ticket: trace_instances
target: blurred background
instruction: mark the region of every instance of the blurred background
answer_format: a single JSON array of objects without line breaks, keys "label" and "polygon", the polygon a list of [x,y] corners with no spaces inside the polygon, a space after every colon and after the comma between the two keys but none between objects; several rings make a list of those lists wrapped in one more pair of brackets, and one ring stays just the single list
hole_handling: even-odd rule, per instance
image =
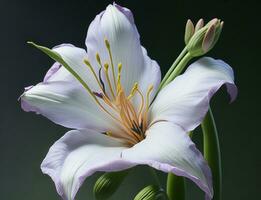
[{"label": "blurred background", "polygon": [[[261,70],[260,61],[260,12],[259,1],[250,0],[246,1],[226,0],[204,0],[192,1],[184,0],[156,1],[127,0],[115,2],[131,9],[134,14],[136,24],[141,36],[141,42],[147,49],[150,56],[159,62],[163,75],[184,47],[183,37],[185,23],[189,17],[195,22],[202,17],[207,21],[215,17],[220,18],[226,22],[222,35],[217,45],[208,55],[225,60],[234,68],[236,80],[239,90],[238,99],[230,105],[224,88],[212,99],[212,106],[219,132],[223,167],[223,200],[238,199],[260,199],[260,187],[261,169],[260,146],[261,135],[258,128],[261,122],[260,111],[260,74]],[[36,114],[23,112],[17,99],[22,93],[24,87],[40,82],[53,61],[39,51],[26,44],[28,40],[50,47],[63,43],[70,43],[83,48],[88,26],[95,16],[113,1],[97,0],[61,0],[53,1],[28,0],[24,1],[16,0],[1,0],[0,5],[1,37],[1,55],[0,80],[2,90],[1,94],[0,131],[0,171],[1,177],[0,186],[1,200],[46,200],[59,199],[53,183],[49,177],[42,174],[39,167],[50,146],[64,134],[67,130]],[[117,193],[111,199],[131,200],[138,191],[153,181],[146,167],[136,167],[132,171],[130,176],[126,179]],[[77,196],[78,200],[93,200],[92,185],[100,174],[98,173],[87,179]],[[187,180],[188,190],[187,200],[203,199],[203,194],[195,185]],[[201,149],[201,134],[199,130],[193,139]],[[159,173],[163,185],[165,180],[164,173]]]}]

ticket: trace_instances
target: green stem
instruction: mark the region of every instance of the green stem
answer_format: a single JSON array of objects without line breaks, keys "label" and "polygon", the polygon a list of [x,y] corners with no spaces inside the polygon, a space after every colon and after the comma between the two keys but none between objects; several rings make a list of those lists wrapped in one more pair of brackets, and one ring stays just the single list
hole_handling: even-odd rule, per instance
[{"label": "green stem", "polygon": [[215,123],[213,115],[211,110],[210,108],[201,125],[201,127],[203,132],[204,144],[204,156],[208,163],[211,169],[212,173],[214,196],[212,200],[221,200],[222,186],[222,177],[221,158],[219,142],[218,134]]},{"label": "green stem", "polygon": [[158,176],[156,171],[154,171],[156,170],[150,167],[149,168],[151,173],[155,180],[155,181],[160,188],[162,188],[161,183]]},{"label": "green stem", "polygon": [[165,82],[163,83],[159,89],[159,90],[166,86],[168,84],[173,80],[179,75],[180,75],[182,71],[183,71],[187,64],[193,57],[188,51],[186,54],[180,61],[176,67],[173,71],[167,78]]},{"label": "green stem", "polygon": [[169,200],[185,200],[185,181],[184,177],[173,175],[175,174],[169,173],[167,179],[167,193]]},{"label": "green stem", "polygon": [[[180,176],[177,176],[171,173],[169,173],[167,179],[167,192],[169,200],[185,200],[186,196],[185,178]],[[191,131],[187,134],[192,138],[193,134],[193,131]]]},{"label": "green stem", "polygon": [[169,69],[168,71],[161,82],[160,87],[161,88],[164,83],[176,67],[177,65],[180,61],[185,55],[187,52],[187,48],[185,47],[179,55],[172,65]]},{"label": "green stem", "polygon": [[149,167],[150,169],[150,171],[152,175],[153,176],[155,181],[158,186],[164,193],[164,199],[169,200],[168,198],[168,194],[167,196],[166,192],[162,186],[156,170],[153,168]]}]

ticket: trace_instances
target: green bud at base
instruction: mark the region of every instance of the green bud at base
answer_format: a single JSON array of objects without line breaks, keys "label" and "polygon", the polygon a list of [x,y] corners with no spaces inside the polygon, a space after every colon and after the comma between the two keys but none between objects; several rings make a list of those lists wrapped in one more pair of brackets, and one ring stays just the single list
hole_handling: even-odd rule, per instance
[{"label": "green bud at base", "polygon": [[103,200],[107,199],[114,194],[127,175],[129,171],[130,170],[125,170],[123,171],[115,172],[111,172],[105,173],[100,177],[99,177],[94,186],[93,191],[96,200]]},{"label": "green bud at base", "polygon": [[149,185],[144,188],[135,196],[134,200],[164,200],[166,199],[166,195],[163,189],[162,190],[159,186],[155,185]]}]

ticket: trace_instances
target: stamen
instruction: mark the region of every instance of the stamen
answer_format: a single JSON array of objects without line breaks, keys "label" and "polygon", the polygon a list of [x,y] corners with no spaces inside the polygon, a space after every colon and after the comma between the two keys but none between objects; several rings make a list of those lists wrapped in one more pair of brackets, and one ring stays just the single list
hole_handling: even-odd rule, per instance
[{"label": "stamen", "polygon": [[144,98],[140,90],[138,88],[137,90],[138,93],[141,97],[141,104],[138,114],[139,118],[141,118],[141,116],[144,106]]},{"label": "stamen", "polygon": [[108,131],[107,130],[106,135],[111,136],[112,136],[112,132]]},{"label": "stamen", "polygon": [[137,116],[136,113],[136,112],[133,106],[130,102],[126,100],[126,106],[128,110],[129,111],[130,111],[132,115],[137,122],[139,121]]},{"label": "stamen", "polygon": [[150,109],[149,108],[149,100],[150,94],[152,91],[154,87],[153,85],[150,85],[147,91],[146,96],[146,110]]},{"label": "stamen", "polygon": [[154,87],[153,85],[150,85],[148,88],[146,95],[146,111],[145,109],[143,120],[144,118],[144,128],[143,126],[144,132],[147,126],[147,115],[149,110],[150,100],[149,102],[150,95]]},{"label": "stamen", "polygon": [[112,87],[111,82],[109,77],[108,68],[109,70],[109,65],[110,64],[106,63],[105,62],[104,67],[106,77],[110,90],[111,93],[114,99],[115,99],[115,97]]},{"label": "stamen", "polygon": [[96,53],[96,59],[98,63],[100,66],[101,67],[102,66],[100,57],[98,53]]},{"label": "stamen", "polygon": [[125,95],[124,94],[124,92],[121,93],[124,95],[120,95],[122,96],[121,102],[123,109],[125,112],[126,115],[127,113],[127,117],[130,122],[131,126],[130,124],[130,128],[132,125],[132,118],[135,117],[135,113],[132,113],[131,111],[132,117],[131,117],[129,108],[129,104],[127,100],[126,99]]},{"label": "stamen", "polygon": [[130,100],[135,94],[138,88],[138,84],[136,81],[131,91],[129,97],[128,95],[128,100]]},{"label": "stamen", "polygon": [[[138,120],[137,119],[135,112],[136,111],[132,112],[132,110],[128,108],[130,108],[130,104],[127,100],[125,96],[124,91],[121,90],[119,94],[119,99],[120,111],[119,109],[120,114],[123,124],[127,129],[130,133],[130,134],[140,141],[141,139],[139,135],[138,136],[136,132],[133,132],[132,128],[133,128],[133,121]],[[132,116],[131,116],[129,111],[131,111]],[[133,119],[134,116],[134,120]]]},{"label": "stamen", "polygon": [[121,76],[122,64],[120,63],[118,64],[118,68],[117,83],[117,95],[121,89]]},{"label": "stamen", "polygon": [[118,63],[118,73],[121,73],[122,67],[122,63]]},{"label": "stamen", "polygon": [[116,80],[115,75],[114,66],[113,62],[111,49],[110,46],[109,42],[105,37],[105,44],[109,54],[110,60],[111,65],[112,69],[113,78],[115,89],[117,88],[116,84]]},{"label": "stamen", "polygon": [[98,78],[94,70],[94,69],[90,63],[87,59],[84,59],[84,63],[88,66],[94,76],[94,77],[98,84],[101,90],[104,91],[104,88],[102,84],[101,86],[101,82]]},{"label": "stamen", "polygon": [[120,139],[125,139],[123,140],[127,143],[126,144],[131,146],[136,144],[138,140],[137,139],[132,137],[134,135],[128,135],[130,134],[126,135],[113,134],[112,132],[108,131],[109,132],[105,132],[106,135]]},{"label": "stamen", "polygon": [[[146,99],[139,88],[138,84],[139,83],[135,82],[130,92],[129,97],[125,95],[124,89],[121,84],[121,79],[122,63],[117,63],[118,70],[117,79],[115,79],[115,75],[111,49],[110,45],[107,39],[105,39],[105,44],[109,54],[110,60],[110,65],[107,63],[103,64],[99,54],[96,54],[96,61],[100,67],[97,75],[94,69],[89,60],[85,59],[84,63],[88,66],[92,73],[99,86],[103,92],[101,93],[98,91],[92,91],[86,84],[85,87],[92,96],[97,104],[108,114],[115,120],[122,125],[125,135],[120,135],[116,133],[109,131],[105,133],[106,135],[124,140],[128,145],[133,145],[145,138],[145,133],[147,126],[147,114],[149,109],[150,95],[153,89],[153,85],[149,86],[149,87],[146,93]],[[111,94],[111,98],[106,94],[105,90],[105,86],[101,76],[102,70],[104,70],[105,76]],[[139,110],[137,111],[133,104],[131,100],[136,94],[141,97]],[[113,81],[112,80],[111,73],[109,67],[111,66],[112,69]],[[113,98],[114,100],[110,99]]]},{"label": "stamen", "polygon": [[87,91],[93,98],[100,108],[115,120],[119,122],[122,122],[114,116],[107,110],[104,107],[98,100],[96,96],[93,93],[93,92],[88,85],[88,84],[81,79],[78,74],[74,73],[73,75],[77,78]]}]

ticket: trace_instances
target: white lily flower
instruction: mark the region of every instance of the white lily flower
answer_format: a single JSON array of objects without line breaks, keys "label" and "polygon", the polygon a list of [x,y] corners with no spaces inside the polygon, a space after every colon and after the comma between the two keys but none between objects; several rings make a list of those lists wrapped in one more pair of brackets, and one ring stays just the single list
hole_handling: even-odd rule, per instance
[{"label": "white lily flower", "polygon": [[[229,65],[222,61],[206,57],[201,59],[190,65],[184,74],[178,77],[168,85],[162,89],[153,101],[161,79],[160,69],[157,63],[149,58],[145,49],[141,46],[138,34],[131,11],[115,4],[109,6],[93,20],[88,30],[86,41],[87,51],[67,44],[54,47],[52,51],[62,59],[62,65],[56,62],[47,73],[43,82],[27,89],[21,97],[22,108],[26,111],[33,111],[43,115],[56,123],[75,130],[69,131],[51,147],[41,166],[43,173],[50,175],[55,183],[57,191],[64,199],[73,200],[84,179],[97,171],[116,171],[126,169],[138,165],[148,165],[156,169],[189,178],[197,184],[206,194],[207,198],[212,198],[213,194],[211,172],[202,155],[190,138],[187,133],[197,127],[203,119],[208,109],[210,98],[225,83],[233,101],[236,96],[237,90],[234,84],[233,72]],[[68,65],[73,74],[67,71]]]}]

